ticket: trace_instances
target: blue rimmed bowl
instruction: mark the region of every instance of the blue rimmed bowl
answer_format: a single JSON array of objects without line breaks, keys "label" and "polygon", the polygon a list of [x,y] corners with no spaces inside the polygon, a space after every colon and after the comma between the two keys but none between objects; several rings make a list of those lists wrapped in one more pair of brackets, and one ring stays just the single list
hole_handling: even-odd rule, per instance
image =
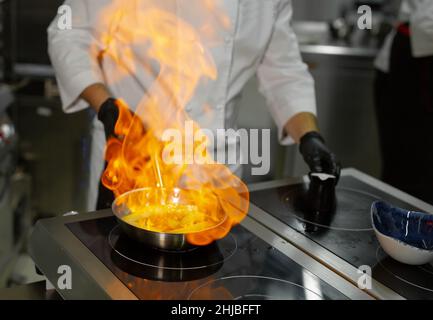
[{"label": "blue rimmed bowl", "polygon": [[373,228],[380,243],[385,252],[397,261],[411,265],[422,265],[433,261],[433,214],[405,210],[391,205],[382,201],[376,201],[372,204],[371,211],[371,215]]}]

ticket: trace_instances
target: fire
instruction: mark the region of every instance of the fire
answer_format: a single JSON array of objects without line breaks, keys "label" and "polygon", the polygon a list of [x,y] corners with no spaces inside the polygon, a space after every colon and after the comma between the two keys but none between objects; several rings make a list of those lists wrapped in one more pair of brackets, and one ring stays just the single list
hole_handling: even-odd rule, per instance
[{"label": "fire", "polygon": [[[242,220],[247,215],[249,204],[249,193],[246,185],[225,166],[213,161],[205,150],[209,143],[205,138],[198,142],[186,135],[184,128],[186,122],[191,120],[184,108],[193,97],[200,82],[216,80],[218,74],[211,52],[203,43],[217,43],[217,26],[228,28],[230,21],[217,5],[217,0],[189,0],[191,7],[201,22],[199,26],[190,24],[177,14],[176,1],[165,1],[161,4],[153,0],[140,0],[140,7],[129,4],[134,2],[119,0],[105,10],[100,18],[108,32],[100,37],[105,49],[99,56],[100,61],[107,58],[116,63],[119,70],[106,81],[120,81],[124,76],[133,74],[136,69],[137,52],[131,49],[133,44],[138,44],[146,50],[140,53],[141,68],[157,69],[153,83],[147,90],[137,107],[133,116],[124,102],[119,101],[120,116],[115,129],[118,138],[111,138],[107,144],[105,157],[108,165],[102,177],[103,184],[114,192],[117,197],[129,191],[142,188],[156,188],[188,190],[189,203],[185,205],[173,205],[162,191],[152,205],[137,198],[129,199],[127,204],[133,214],[147,212],[146,220],[141,219],[139,226],[161,232],[169,230],[186,233],[189,242],[196,245],[206,245],[227,235],[231,228]],[[178,164],[169,163],[162,158],[168,144],[161,139],[165,129],[178,129],[183,134],[182,144],[178,150],[193,150],[195,161]],[[220,219],[218,228],[203,228],[201,232],[196,232],[198,227],[217,223],[216,218]],[[193,134],[201,131],[200,125],[194,123]]]}]

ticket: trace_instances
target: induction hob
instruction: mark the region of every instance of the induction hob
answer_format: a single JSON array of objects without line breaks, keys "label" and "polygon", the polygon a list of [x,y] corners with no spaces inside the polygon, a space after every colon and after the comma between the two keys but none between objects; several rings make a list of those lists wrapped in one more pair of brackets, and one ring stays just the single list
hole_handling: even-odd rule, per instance
[{"label": "induction hob", "polygon": [[[61,296],[67,299],[172,299],[180,300],[191,299],[230,299],[234,300],[289,299],[307,300],[328,299],[372,299],[372,297],[285,241],[263,226],[248,217],[239,225],[232,229],[228,236],[210,245],[179,253],[167,252],[144,247],[129,239],[121,232],[110,210],[68,217],[55,218],[39,221],[32,235],[30,252],[37,265],[58,290]],[[59,277],[57,270],[59,265],[71,266],[73,283],[71,290],[65,290],[56,285]]]},{"label": "induction hob", "polygon": [[379,199],[384,200],[409,210],[419,210],[429,212],[433,212],[432,208],[426,204],[413,198],[355,170],[344,170],[336,191],[336,207],[333,212],[326,214],[320,214],[309,212],[303,200],[308,188],[308,183],[299,180],[288,183],[258,186],[250,195],[251,200],[258,208],[271,215],[277,222],[264,216],[256,210],[251,216],[266,224],[273,230],[283,236],[348,278],[357,283],[362,273],[357,271],[366,267],[370,270],[374,285],[370,290],[372,294],[382,298],[433,299],[433,265],[430,264],[418,267],[401,264],[389,257],[381,248],[377,240],[371,224],[370,209],[372,203]]},{"label": "induction hob", "polygon": [[241,299],[250,298],[303,300],[308,299],[344,299],[344,296],[262,240],[241,226],[237,226],[227,237],[211,245],[180,253],[166,252],[151,248],[147,249],[124,235],[121,231],[114,217],[67,224],[67,226],[84,244],[92,252],[140,299]]}]

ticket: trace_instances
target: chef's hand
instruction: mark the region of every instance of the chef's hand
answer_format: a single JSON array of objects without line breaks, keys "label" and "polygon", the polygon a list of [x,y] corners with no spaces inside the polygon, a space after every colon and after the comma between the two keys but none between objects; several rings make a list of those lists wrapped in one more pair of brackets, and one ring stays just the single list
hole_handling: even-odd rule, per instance
[{"label": "chef's hand", "polygon": [[311,173],[323,173],[330,174],[336,176],[336,183],[340,175],[341,166],[335,155],[328,149],[323,138],[319,133],[315,131],[311,131],[302,136],[300,140],[300,151],[305,161],[310,169]]},{"label": "chef's hand", "polygon": [[100,107],[98,113],[98,118],[103,124],[106,137],[107,141],[111,137],[115,137],[115,126],[119,116],[119,109],[114,98],[108,98]]}]

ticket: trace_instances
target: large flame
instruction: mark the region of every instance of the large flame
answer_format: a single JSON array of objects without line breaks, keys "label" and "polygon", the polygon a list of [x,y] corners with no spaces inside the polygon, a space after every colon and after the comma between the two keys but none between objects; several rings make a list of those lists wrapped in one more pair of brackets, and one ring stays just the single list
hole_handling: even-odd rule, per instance
[{"label": "large flame", "polygon": [[[225,166],[214,162],[207,151],[210,143],[197,123],[193,122],[192,132],[185,132],[186,122],[191,120],[184,109],[187,104],[194,96],[197,87],[201,81],[211,81],[217,78],[217,70],[209,49],[203,44],[205,39],[208,44],[217,38],[217,27],[228,28],[230,21],[223,12],[219,10],[215,0],[188,0],[191,4],[191,11],[195,13],[201,22],[199,26],[193,25],[181,18],[177,13],[176,1],[164,1],[160,4],[153,0],[140,1],[140,7],[131,4],[137,1],[115,1],[102,13],[101,21],[106,27],[107,32],[102,35],[101,40],[105,49],[99,56],[99,60],[108,57],[117,64],[116,73],[107,75],[107,81],[121,81],[122,77],[133,74],[142,67],[155,74],[153,85],[149,87],[132,115],[124,102],[119,101],[120,116],[114,131],[119,138],[112,138],[108,141],[106,151],[107,167],[102,177],[103,184],[114,192],[116,197],[132,190],[148,187],[159,187],[187,189],[192,197],[191,204],[196,206],[200,212],[211,213],[223,209],[225,219],[219,227],[196,233],[188,233],[188,242],[198,245],[206,245],[225,236],[233,226],[239,223],[247,214],[249,205],[249,194],[246,185]],[[168,163],[163,156],[165,149],[175,141],[163,142],[161,138],[167,128],[178,130],[182,136],[181,147],[176,149],[186,153],[180,155],[185,161],[180,164]],[[145,50],[137,55],[133,48],[137,43]],[[140,200],[127,205],[140,210]],[[188,157],[185,150],[193,150],[194,161]],[[194,141],[191,136],[202,137],[199,141]],[[166,220],[167,225],[172,217],[167,213]],[[211,214],[207,214],[205,219],[210,219]],[[165,199],[160,199],[159,203],[164,203]]]}]

